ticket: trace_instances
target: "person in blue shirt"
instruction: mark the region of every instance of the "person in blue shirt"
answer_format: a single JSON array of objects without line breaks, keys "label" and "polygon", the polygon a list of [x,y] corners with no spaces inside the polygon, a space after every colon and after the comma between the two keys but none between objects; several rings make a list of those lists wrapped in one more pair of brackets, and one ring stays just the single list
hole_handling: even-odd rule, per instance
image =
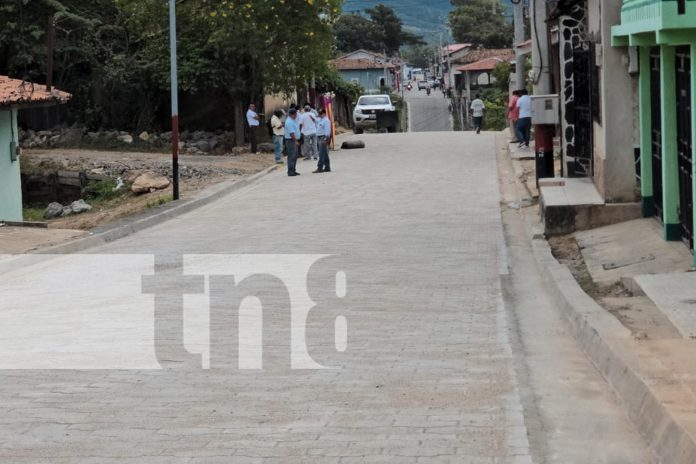
[{"label": "person in blue shirt", "polygon": [[285,123],[285,131],[284,135],[286,144],[288,176],[296,176],[300,175],[296,170],[296,165],[298,153],[299,140],[301,135],[300,129],[297,120],[297,111],[294,107],[289,110],[289,115]]},{"label": "person in blue shirt", "polygon": [[329,156],[329,144],[331,137],[331,121],[327,118],[325,109],[321,108],[319,112],[319,118],[317,122],[317,133],[319,153],[319,159],[317,169],[313,173],[331,172]]}]

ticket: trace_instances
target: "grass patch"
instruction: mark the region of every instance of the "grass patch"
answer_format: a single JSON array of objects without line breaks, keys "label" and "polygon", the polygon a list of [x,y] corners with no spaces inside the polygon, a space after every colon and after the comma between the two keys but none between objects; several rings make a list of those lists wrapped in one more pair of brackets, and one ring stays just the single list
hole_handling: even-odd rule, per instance
[{"label": "grass patch", "polygon": [[23,210],[23,220],[29,222],[42,222],[46,220],[42,217],[46,208],[32,207],[24,207]]},{"label": "grass patch", "polygon": [[173,195],[171,194],[167,194],[150,201],[146,204],[147,208],[152,208],[160,206],[170,202],[173,201]]},{"label": "grass patch", "polygon": [[116,179],[110,178],[101,180],[90,181],[86,187],[84,193],[87,198],[97,202],[108,201],[126,195],[128,191],[125,185],[118,189],[116,189],[118,183]]}]

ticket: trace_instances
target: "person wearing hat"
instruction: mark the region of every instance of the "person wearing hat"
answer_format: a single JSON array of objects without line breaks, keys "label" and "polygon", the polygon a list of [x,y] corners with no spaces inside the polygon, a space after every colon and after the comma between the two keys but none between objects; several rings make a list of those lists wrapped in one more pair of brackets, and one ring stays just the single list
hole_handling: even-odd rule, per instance
[{"label": "person wearing hat", "polygon": [[299,142],[299,139],[301,134],[298,122],[297,121],[297,111],[294,107],[289,110],[289,116],[285,122],[284,133],[285,142],[287,154],[287,169],[288,176],[296,176],[301,174],[296,172],[296,166]]},{"label": "person wearing hat", "polygon": [[317,168],[313,173],[331,172],[329,156],[329,144],[331,137],[331,121],[327,118],[325,109],[319,109],[319,118],[317,122],[317,132],[318,142],[319,158]]}]

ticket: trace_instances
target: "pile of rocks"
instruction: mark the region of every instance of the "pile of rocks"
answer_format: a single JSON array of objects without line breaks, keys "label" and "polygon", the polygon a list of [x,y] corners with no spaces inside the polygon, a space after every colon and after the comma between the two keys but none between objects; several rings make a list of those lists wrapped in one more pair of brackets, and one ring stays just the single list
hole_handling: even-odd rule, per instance
[{"label": "pile of rocks", "polygon": [[70,205],[64,206],[61,203],[53,202],[49,204],[44,212],[43,216],[45,219],[49,219],[66,216],[74,214],[79,214],[83,212],[91,210],[92,206],[86,203],[84,200],[80,199],[72,202]]},{"label": "pile of rocks", "polygon": [[[113,147],[167,148],[172,144],[172,132],[166,132],[155,134],[144,131],[137,135],[122,131],[109,130],[91,131],[81,127],[63,127],[45,131],[21,130],[19,134],[20,145],[25,148],[52,148],[67,147],[74,148],[94,146]],[[182,154],[199,155],[229,150],[235,146],[235,132],[216,131],[218,132],[196,131],[192,132],[184,131],[179,136],[179,149]]]},{"label": "pile of rocks", "polygon": [[[146,162],[135,160],[123,162],[92,161],[80,158],[81,159],[65,159],[63,164],[67,169],[82,170],[88,166],[92,166],[86,171],[89,179],[121,178],[127,182],[134,182],[139,175],[148,172],[155,176],[171,179],[173,174],[171,162]],[[240,169],[220,167],[213,165],[179,165],[179,177],[184,180],[191,179],[201,179],[232,175],[239,176],[246,174]]]}]

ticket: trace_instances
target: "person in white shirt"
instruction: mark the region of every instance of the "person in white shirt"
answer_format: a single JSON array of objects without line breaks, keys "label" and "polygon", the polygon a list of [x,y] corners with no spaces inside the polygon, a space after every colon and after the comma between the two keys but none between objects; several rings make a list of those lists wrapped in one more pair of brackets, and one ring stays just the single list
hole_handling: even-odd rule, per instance
[{"label": "person in white shirt", "polygon": [[325,109],[321,108],[319,112],[319,118],[317,124],[317,132],[319,148],[319,159],[317,169],[313,173],[331,172],[329,154],[329,143],[331,139],[331,122],[327,117]]},{"label": "person in white shirt", "polygon": [[304,140],[303,145],[303,151],[304,159],[307,160],[313,159],[318,160],[317,132],[316,119],[317,119],[311,111],[310,105],[306,105],[299,121],[302,135]]},{"label": "person in white shirt", "polygon": [[484,102],[480,99],[480,95],[477,94],[472,102],[470,107],[472,111],[473,120],[475,129],[477,134],[479,134],[481,130],[482,126],[483,115],[483,111],[485,108]]},{"label": "person in white shirt", "polygon": [[258,129],[260,122],[260,117],[256,111],[256,107],[253,103],[249,105],[249,108],[246,114],[248,129],[248,139],[250,143],[251,147],[250,146],[251,153],[257,153],[257,148],[256,133]]},{"label": "person in white shirt", "polygon": [[516,104],[519,111],[519,116],[516,127],[517,135],[519,142],[519,147],[525,146],[529,148],[531,127],[531,100],[526,89],[519,90],[520,96]]},{"label": "person in white shirt", "polygon": [[276,110],[270,122],[273,133],[274,151],[275,156],[275,160],[277,164],[282,164],[282,157],[284,137],[284,123],[282,118],[283,114],[281,110]]}]

